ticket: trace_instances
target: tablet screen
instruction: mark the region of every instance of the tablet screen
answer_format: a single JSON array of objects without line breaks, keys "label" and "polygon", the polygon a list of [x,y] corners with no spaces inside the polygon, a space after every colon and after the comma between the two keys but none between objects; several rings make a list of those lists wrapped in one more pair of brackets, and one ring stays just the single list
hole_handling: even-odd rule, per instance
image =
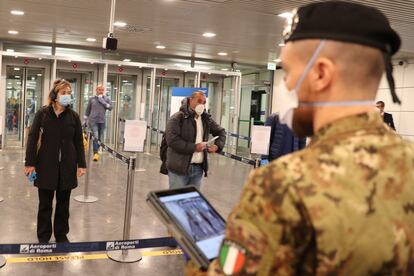
[{"label": "tablet screen", "polygon": [[224,237],[225,227],[225,221],[221,218],[204,198],[197,192],[189,192],[181,194],[161,196],[159,199],[170,213],[178,222],[186,232],[194,241],[197,246],[209,260],[217,258],[221,243]]}]

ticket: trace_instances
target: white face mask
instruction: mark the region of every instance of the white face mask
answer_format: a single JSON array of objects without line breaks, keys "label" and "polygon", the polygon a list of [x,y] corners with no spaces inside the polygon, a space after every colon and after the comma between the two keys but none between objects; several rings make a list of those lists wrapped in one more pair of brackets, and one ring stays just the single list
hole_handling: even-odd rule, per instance
[{"label": "white face mask", "polygon": [[284,80],[278,85],[276,93],[277,95],[277,104],[279,112],[279,118],[281,123],[287,125],[293,131],[293,124],[294,110],[300,106],[316,106],[320,107],[325,106],[353,106],[374,105],[376,101],[350,101],[328,102],[299,102],[298,93],[300,89],[303,82],[304,81],[326,43],[326,40],[322,40],[309,61],[294,88],[295,89],[289,90]]},{"label": "white face mask", "polygon": [[195,108],[195,112],[199,115],[200,115],[204,112],[205,108],[206,107],[202,104],[198,104]]}]

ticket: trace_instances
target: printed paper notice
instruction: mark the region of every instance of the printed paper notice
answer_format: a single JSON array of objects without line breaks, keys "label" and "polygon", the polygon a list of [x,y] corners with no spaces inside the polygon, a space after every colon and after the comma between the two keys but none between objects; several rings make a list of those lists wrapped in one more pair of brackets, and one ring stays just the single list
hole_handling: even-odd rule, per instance
[{"label": "printed paper notice", "polygon": [[146,121],[136,120],[126,120],[125,124],[124,139],[124,151],[135,152],[143,152],[144,148],[144,144],[146,137],[147,124]]},{"label": "printed paper notice", "polygon": [[271,131],[271,127],[269,126],[253,126],[252,128],[251,143],[251,153],[254,154],[259,154],[268,155],[270,140]]}]

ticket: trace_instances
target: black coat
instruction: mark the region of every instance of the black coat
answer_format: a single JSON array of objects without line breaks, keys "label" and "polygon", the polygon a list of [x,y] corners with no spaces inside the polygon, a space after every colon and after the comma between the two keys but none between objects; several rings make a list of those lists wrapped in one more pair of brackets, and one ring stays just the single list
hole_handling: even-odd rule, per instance
[{"label": "black coat", "polygon": [[[189,166],[196,146],[195,142],[197,133],[196,128],[196,123],[194,119],[194,112],[190,111],[187,104],[180,107],[180,111],[171,116],[167,124],[165,136],[168,147],[167,152],[167,170],[180,175],[187,175]],[[218,151],[222,151],[224,147],[226,139],[226,131],[214,121],[208,113],[205,112],[201,115],[203,127],[203,141],[207,143],[210,133],[214,136],[219,136],[219,138],[215,140],[215,144],[218,148]],[[206,175],[208,170],[207,149],[204,153],[203,169]]]},{"label": "black coat", "polygon": [[[86,168],[81,122],[77,113],[70,108],[66,108],[66,110],[57,117],[51,105],[40,109],[36,114],[32,125],[29,132],[26,151],[26,157],[25,166],[33,166],[36,168],[37,178],[33,184],[41,189],[54,190],[69,190],[77,187],[77,168]],[[41,127],[43,129],[42,142],[39,150],[37,154],[37,143]]]},{"label": "black coat", "polygon": [[388,126],[394,130],[396,130],[395,127],[392,114],[388,113],[385,113],[384,111],[383,120]]}]

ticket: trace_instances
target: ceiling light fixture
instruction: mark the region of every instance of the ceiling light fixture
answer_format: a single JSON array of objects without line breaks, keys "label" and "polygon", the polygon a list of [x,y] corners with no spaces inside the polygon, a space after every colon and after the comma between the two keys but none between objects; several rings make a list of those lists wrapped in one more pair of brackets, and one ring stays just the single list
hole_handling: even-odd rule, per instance
[{"label": "ceiling light fixture", "polygon": [[118,21],[117,20],[114,24],[114,26],[119,27],[124,27],[128,24],[126,22]]},{"label": "ceiling light fixture", "polygon": [[291,19],[293,17],[293,13],[291,12],[283,12],[285,13],[278,14],[278,16],[286,19]]},{"label": "ceiling light fixture", "polygon": [[39,74],[36,75],[40,77],[43,75],[39,73]]},{"label": "ceiling light fixture", "polygon": [[12,49],[7,49],[6,52],[14,52],[16,50]]},{"label": "ceiling light fixture", "polygon": [[218,55],[221,56],[226,56],[229,55],[225,52],[219,52]]},{"label": "ceiling light fixture", "polygon": [[230,69],[226,68],[223,68],[220,70],[224,71],[228,71]]},{"label": "ceiling light fixture", "polygon": [[164,49],[167,47],[163,45],[157,45],[156,48],[159,49]]},{"label": "ceiling light fixture", "polygon": [[202,34],[204,35],[202,36],[210,38],[217,36],[216,35],[215,33],[207,32]]},{"label": "ceiling light fixture", "polygon": [[8,33],[14,35],[16,35],[20,32],[13,30],[9,30]]},{"label": "ceiling light fixture", "polygon": [[16,15],[17,15],[21,16],[25,14],[23,11],[17,10],[13,10],[12,9],[11,14]]},{"label": "ceiling light fixture", "polygon": [[15,66],[14,71],[20,71],[21,69],[17,67],[16,68]]},{"label": "ceiling light fixture", "polygon": [[86,41],[91,42],[96,42],[96,38],[86,38]]},{"label": "ceiling light fixture", "polygon": [[131,62],[131,59],[125,58],[127,59],[122,60],[125,62]]}]

